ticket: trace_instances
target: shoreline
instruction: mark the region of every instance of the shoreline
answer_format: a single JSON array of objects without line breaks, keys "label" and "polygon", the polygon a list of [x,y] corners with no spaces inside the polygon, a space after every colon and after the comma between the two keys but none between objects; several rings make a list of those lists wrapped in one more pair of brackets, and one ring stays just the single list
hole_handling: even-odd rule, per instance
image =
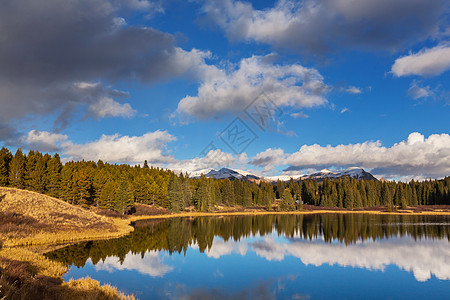
[{"label": "shoreline", "polygon": [[429,211],[415,212],[411,210],[401,210],[394,212],[371,210],[343,210],[322,209],[318,210],[311,210],[289,211],[282,212],[256,211],[230,212],[187,212],[156,215],[150,215],[132,216],[129,218],[130,222],[147,219],[165,219],[181,217],[203,217],[226,216],[239,216],[274,215],[300,215],[323,214],[361,214],[384,215],[398,215],[423,216],[427,215],[450,216],[450,212],[442,211]]},{"label": "shoreline", "polygon": [[404,216],[450,216],[450,211],[441,211],[437,210],[416,212],[410,209],[391,212],[376,210],[317,209],[315,210],[283,211],[284,212],[259,210],[249,211],[229,211],[223,212],[219,211],[213,212],[191,212],[169,213],[131,216],[122,219],[112,218],[113,222],[116,227],[116,231],[107,231],[105,232],[88,229],[84,231],[77,231],[75,235],[72,231],[60,230],[56,230],[53,232],[39,233],[33,236],[24,237],[16,239],[9,239],[4,241],[0,249],[23,248],[34,248],[34,253],[44,253],[36,249],[54,248],[53,249],[80,242],[89,241],[105,240],[122,237],[134,231],[134,227],[130,223],[142,220],[180,218],[210,217],[254,216],[273,215],[302,215],[325,214],[358,214],[381,215]]}]

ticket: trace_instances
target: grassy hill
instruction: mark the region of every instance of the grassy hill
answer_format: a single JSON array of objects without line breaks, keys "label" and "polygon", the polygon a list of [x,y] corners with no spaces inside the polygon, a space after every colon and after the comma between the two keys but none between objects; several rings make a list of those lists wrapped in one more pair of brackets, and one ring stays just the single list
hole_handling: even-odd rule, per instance
[{"label": "grassy hill", "polygon": [[11,188],[0,187],[0,299],[135,299],[119,292],[113,287],[107,285],[101,286],[98,281],[88,278],[63,283],[61,276],[68,270],[65,265],[46,258],[41,254],[46,251],[46,246],[32,247],[15,247],[24,246],[64,243],[74,241],[114,237],[126,234],[132,230],[128,218],[114,218],[101,215],[93,211],[69,204],[61,200],[33,192]]},{"label": "grassy hill", "polygon": [[34,192],[12,188],[0,187],[0,239],[4,246],[51,244],[89,239],[116,237],[127,233],[133,229],[128,225],[129,221],[125,219],[115,218],[100,215],[91,210],[72,205],[61,200]]}]

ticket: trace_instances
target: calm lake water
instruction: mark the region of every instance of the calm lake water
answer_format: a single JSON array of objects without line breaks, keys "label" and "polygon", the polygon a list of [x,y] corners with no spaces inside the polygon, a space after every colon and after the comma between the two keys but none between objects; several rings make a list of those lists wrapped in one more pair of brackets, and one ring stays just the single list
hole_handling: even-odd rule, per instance
[{"label": "calm lake water", "polygon": [[131,293],[141,299],[450,299],[450,216],[390,216],[350,214],[346,215],[283,215],[224,217],[179,218],[166,220],[152,220],[136,222],[134,233],[122,238],[76,244],[45,255],[51,258],[65,262],[71,267],[64,280],[89,276],[103,283],[109,283],[126,293]]}]

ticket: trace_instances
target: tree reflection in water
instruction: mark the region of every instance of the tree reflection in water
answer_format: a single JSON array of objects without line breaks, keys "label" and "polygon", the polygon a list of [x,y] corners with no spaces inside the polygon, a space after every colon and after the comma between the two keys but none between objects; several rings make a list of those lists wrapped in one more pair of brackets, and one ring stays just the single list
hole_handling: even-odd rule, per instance
[{"label": "tree reflection in water", "polygon": [[[238,242],[243,238],[258,236],[264,237],[273,233],[293,239],[308,240],[322,239],[326,243],[337,243],[345,245],[349,245],[362,242],[383,240],[392,237],[409,237],[414,240],[427,239],[439,239],[450,240],[449,216],[419,216],[397,215],[343,214],[316,214],[314,215],[274,215],[211,217],[183,218],[143,220],[134,223],[135,229],[131,234],[121,238],[106,240],[85,242],[63,248],[46,254],[48,258],[64,262],[69,265],[83,267],[89,258],[95,266],[99,261],[105,261],[107,257],[113,256],[119,258],[119,264],[123,263],[127,254],[139,254],[142,258],[148,251],[165,251],[169,253],[186,253],[188,248],[194,246],[202,253],[211,250],[215,237],[221,237],[221,243],[231,241]],[[262,244],[254,243],[253,248],[261,250]]]}]

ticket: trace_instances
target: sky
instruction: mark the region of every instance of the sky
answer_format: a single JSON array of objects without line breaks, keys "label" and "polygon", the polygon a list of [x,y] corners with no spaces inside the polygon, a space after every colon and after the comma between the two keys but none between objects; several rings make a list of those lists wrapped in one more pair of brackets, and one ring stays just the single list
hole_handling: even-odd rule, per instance
[{"label": "sky", "polygon": [[157,1],[135,0],[3,0],[0,14],[0,144],[14,152],[17,148],[60,154],[63,160],[101,160],[112,163],[142,164],[146,159],[151,165],[194,173],[213,168],[226,167],[248,171],[261,176],[305,174],[325,168],[336,170],[359,166],[380,178],[399,180],[441,178],[450,174],[450,2],[443,0],[363,0],[243,1],[177,0]]}]

